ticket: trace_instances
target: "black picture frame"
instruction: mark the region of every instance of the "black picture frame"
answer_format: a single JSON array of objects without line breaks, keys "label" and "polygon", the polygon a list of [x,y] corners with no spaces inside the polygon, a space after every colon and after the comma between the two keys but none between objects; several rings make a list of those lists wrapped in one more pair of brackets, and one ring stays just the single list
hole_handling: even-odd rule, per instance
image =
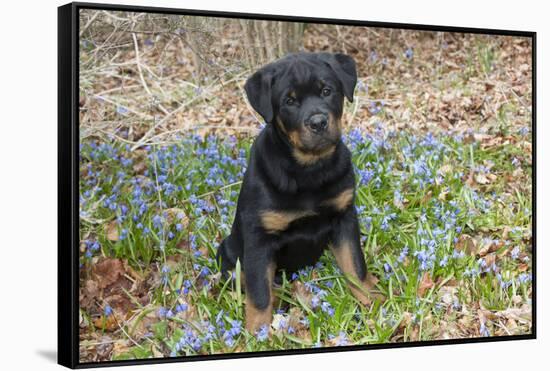
[{"label": "black picture frame", "polygon": [[[471,344],[487,342],[536,339],[537,328],[536,243],[536,121],[537,117],[536,88],[536,32],[477,28],[454,27],[434,25],[377,22],[354,20],[228,12],[107,4],[74,2],[58,7],[58,302],[58,363],[69,368],[81,368],[224,359],[233,358],[258,357],[378,349],[458,344]],[[78,15],[80,9],[93,9],[186,15],[209,16],[215,17],[300,22],[378,27],[398,29],[517,36],[530,38],[532,42],[532,181],[532,208],[533,212],[532,231],[532,288],[532,330],[531,334],[427,341],[417,341],[401,343],[343,346],[306,349],[267,351],[182,357],[111,361],[99,363],[79,363],[79,289],[78,285],[79,261],[79,165],[79,22]]]}]

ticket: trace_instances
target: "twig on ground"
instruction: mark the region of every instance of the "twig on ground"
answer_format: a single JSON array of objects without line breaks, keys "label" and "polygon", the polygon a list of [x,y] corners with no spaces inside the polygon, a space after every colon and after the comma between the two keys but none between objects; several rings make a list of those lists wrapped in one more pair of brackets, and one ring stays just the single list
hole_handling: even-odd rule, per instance
[{"label": "twig on ground", "polygon": [[[135,33],[132,33],[132,37],[134,45],[135,55],[135,63],[137,67],[141,82],[144,88],[147,93],[153,100],[153,101],[157,99],[155,95],[152,93],[147,84],[144,77],[142,69],[142,64],[140,60],[140,56],[137,38]],[[156,105],[163,113],[168,114],[168,112],[163,106],[160,102]]]}]

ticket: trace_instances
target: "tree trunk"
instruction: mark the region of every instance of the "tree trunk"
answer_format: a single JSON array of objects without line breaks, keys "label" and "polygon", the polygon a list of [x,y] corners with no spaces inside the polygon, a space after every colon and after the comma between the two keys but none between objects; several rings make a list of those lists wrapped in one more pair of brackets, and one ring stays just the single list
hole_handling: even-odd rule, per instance
[{"label": "tree trunk", "polygon": [[243,34],[243,43],[246,50],[247,60],[250,68],[254,68],[264,64],[268,63],[289,53],[298,51],[302,46],[302,42],[305,25],[301,23],[247,20],[241,20],[240,24]]}]

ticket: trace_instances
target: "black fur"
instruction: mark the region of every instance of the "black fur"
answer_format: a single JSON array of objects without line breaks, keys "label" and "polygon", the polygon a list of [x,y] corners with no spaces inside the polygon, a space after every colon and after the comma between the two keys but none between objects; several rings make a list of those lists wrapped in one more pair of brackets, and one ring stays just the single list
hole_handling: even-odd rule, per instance
[{"label": "black fur", "polygon": [[[289,55],[262,68],[253,74],[245,84],[246,93],[253,108],[263,117],[267,124],[254,142],[238,201],[236,213],[231,233],[219,246],[218,252],[222,273],[234,268],[237,258],[241,262],[245,275],[246,291],[257,308],[262,309],[268,307],[270,295],[266,274],[269,264],[275,262],[277,271],[284,270],[291,272],[315,263],[330,243],[336,246],[344,239],[351,243],[354,266],[359,278],[365,278],[366,269],[359,241],[359,229],[353,200],[342,211],[325,203],[347,189],[354,189],[355,181],[349,151],[342,141],[339,127],[333,127],[342,116],[344,97],[351,101],[357,79],[355,63],[351,57],[341,54],[317,53],[298,53]],[[293,221],[285,230],[278,233],[268,233],[262,223],[261,213],[266,210],[285,211],[308,210],[316,214]],[[334,118],[325,131],[318,133],[309,128],[308,123],[314,115]],[[296,150],[303,154],[319,157],[307,164],[296,156]],[[290,140],[289,133],[295,133],[300,138],[298,146]]]}]

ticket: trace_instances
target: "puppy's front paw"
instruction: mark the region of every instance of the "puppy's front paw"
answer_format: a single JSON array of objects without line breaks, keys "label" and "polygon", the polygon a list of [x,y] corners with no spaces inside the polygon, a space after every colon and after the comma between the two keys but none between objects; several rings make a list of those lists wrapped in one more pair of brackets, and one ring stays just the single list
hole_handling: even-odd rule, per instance
[{"label": "puppy's front paw", "polygon": [[264,326],[270,326],[272,319],[272,309],[271,305],[264,309],[259,309],[247,298],[245,306],[245,323],[246,328],[250,333],[254,334]]},{"label": "puppy's front paw", "polygon": [[354,283],[350,283],[350,288],[354,296],[365,306],[370,307],[373,301],[378,301],[382,303],[386,299],[384,295],[375,289],[378,279],[373,274],[368,273],[363,281],[361,281],[360,286]]}]

